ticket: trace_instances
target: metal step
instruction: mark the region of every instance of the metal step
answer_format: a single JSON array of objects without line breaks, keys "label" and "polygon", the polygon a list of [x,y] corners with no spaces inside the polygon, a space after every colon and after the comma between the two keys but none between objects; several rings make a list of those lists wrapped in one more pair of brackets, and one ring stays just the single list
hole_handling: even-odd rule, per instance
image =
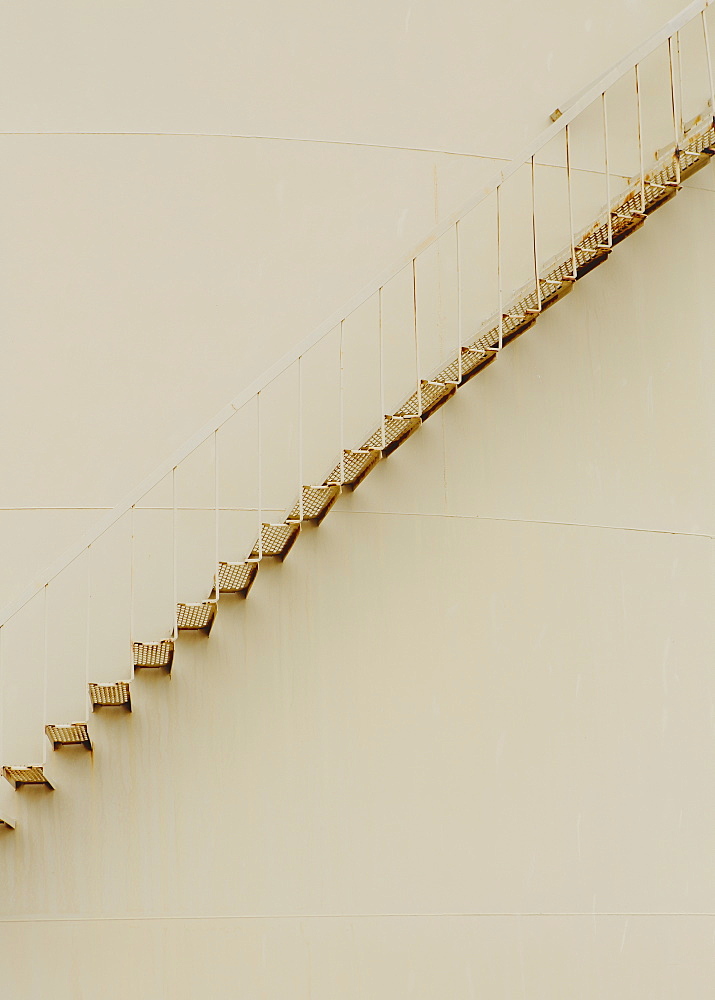
[{"label": "metal step", "polygon": [[181,603],[177,605],[177,626],[179,630],[200,631],[209,636],[215,618],[217,605],[215,599],[202,602],[196,603]]},{"label": "metal step", "polygon": [[256,559],[261,557],[272,558],[283,560],[294,544],[300,531],[300,525],[292,523],[269,524],[265,522],[262,526],[260,548],[259,553],[259,542],[256,543],[250,556],[251,559]]},{"label": "metal step", "polygon": [[541,304],[541,311],[548,309],[572,290],[574,284],[572,270],[572,263],[570,259],[548,273],[545,278],[540,278]]},{"label": "metal step", "polygon": [[382,452],[380,447],[367,448],[343,451],[342,470],[340,463],[331,471],[324,485],[329,486],[341,486],[348,489],[353,489],[357,487],[382,458]]},{"label": "metal step", "polygon": [[[336,485],[324,485],[315,487],[303,487],[302,494],[303,505],[302,514],[302,520],[319,524],[330,510],[340,494],[340,487]],[[289,521],[300,521],[301,517],[300,503],[296,502],[287,519]]]},{"label": "metal step", "polygon": [[81,746],[92,752],[92,743],[88,731],[88,724],[83,722],[58,725],[46,725],[45,731],[54,751],[64,746]]},{"label": "metal step", "polygon": [[133,642],[133,656],[135,669],[158,668],[164,669],[167,673],[171,672],[173,661],[175,644],[173,639],[165,639],[155,643],[147,643]]},{"label": "metal step", "polygon": [[28,786],[41,787],[52,789],[55,788],[46,777],[44,773],[43,765],[27,765],[23,766],[3,766],[3,775],[13,787],[16,790]]},{"label": "metal step", "polygon": [[[456,392],[456,378],[445,378],[443,372],[434,380],[422,380],[420,388],[420,400],[416,391],[396,413],[394,417],[414,416],[420,411],[421,422],[425,420],[450,398]],[[419,425],[419,421],[413,429],[414,431]]]},{"label": "metal step", "polygon": [[103,684],[89,683],[89,693],[93,711],[102,707],[122,707],[131,712],[131,703],[130,684],[125,681],[119,681],[113,684]]},{"label": "metal step", "polygon": [[462,380],[461,384],[464,384],[477,374],[496,360],[497,354],[494,349],[488,349],[475,345],[464,346],[462,349]]},{"label": "metal step", "polygon": [[382,455],[387,457],[420,427],[422,422],[421,417],[416,414],[416,401],[415,410],[411,411],[405,410],[405,412],[386,416],[385,423],[384,446],[382,428],[378,428],[372,436],[363,444],[363,450],[376,449],[381,449]]},{"label": "metal step", "polygon": [[246,561],[239,563],[219,562],[219,587],[220,593],[237,594],[246,597],[252,586],[258,571],[258,563]]}]

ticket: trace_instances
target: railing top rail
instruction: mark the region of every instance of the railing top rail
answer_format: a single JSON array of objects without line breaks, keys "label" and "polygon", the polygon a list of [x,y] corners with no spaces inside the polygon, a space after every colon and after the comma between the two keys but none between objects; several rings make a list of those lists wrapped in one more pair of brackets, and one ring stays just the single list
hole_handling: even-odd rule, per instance
[{"label": "railing top rail", "polygon": [[334,313],[244,389],[212,419],[187,440],[175,453],[137,486],[99,522],[95,528],[40,574],[20,596],[0,611],[0,629],[23,607],[109,529],[190,454],[224,424],[227,420],[326,336],[430,246],[475,208],[562,131],[600,95],[692,20],[713,4],[715,0],[694,0],[654,34],[580,92],[569,104],[557,120],[537,136],[530,144],[462,206],[434,228],[411,252],[403,256],[397,263],[374,278],[339,310]]}]

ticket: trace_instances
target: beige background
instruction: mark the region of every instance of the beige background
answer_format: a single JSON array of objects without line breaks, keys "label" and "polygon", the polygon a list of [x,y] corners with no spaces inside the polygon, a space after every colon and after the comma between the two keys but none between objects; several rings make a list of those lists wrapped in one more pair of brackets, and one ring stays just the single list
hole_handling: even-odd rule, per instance
[{"label": "beige background", "polygon": [[[0,979],[12,996],[219,998],[351,997],[706,998],[715,974],[712,631],[713,525],[712,277],[715,177],[713,165],[432,419],[315,530],[307,529],[284,565],[264,567],[248,602],[224,600],[211,639],[181,638],[172,679],[142,675],[134,683],[135,713],[93,716],[94,755],[60,751],[47,764],[56,792],[0,790],[0,809],[18,817],[17,831],[0,834]],[[3,512],[5,597],[97,514],[77,509],[110,505],[209,415],[491,174],[493,162],[418,152],[217,139],[4,137],[9,178],[6,318],[8,327],[5,506],[65,506],[67,512]],[[39,18],[33,6],[3,11],[18,44],[8,129],[159,129],[332,131],[332,137],[438,146],[473,135],[467,151],[507,155],[543,126],[548,110],[676,11],[667,5],[565,5],[548,17],[526,5],[472,13],[412,5],[355,13],[332,5],[332,36],[319,9],[265,11],[244,31],[228,5],[165,11],[64,5]],[[68,645],[53,667],[51,699],[82,677]],[[25,631],[27,676],[37,665],[42,638]],[[375,101],[363,83],[367,53],[374,62]],[[19,722],[41,732],[41,703]],[[116,676],[98,648],[91,668]],[[67,606],[66,635],[84,626]],[[258,56],[238,57],[247,36]],[[294,60],[293,84],[278,88]]]}]

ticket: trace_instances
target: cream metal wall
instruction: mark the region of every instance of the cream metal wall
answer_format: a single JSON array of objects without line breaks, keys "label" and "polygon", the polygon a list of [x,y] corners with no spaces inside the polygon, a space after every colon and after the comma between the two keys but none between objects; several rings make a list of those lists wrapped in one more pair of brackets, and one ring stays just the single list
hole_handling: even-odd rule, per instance
[{"label": "cream metal wall", "polygon": [[[15,795],[18,830],[2,838],[2,980],[12,996],[193,997],[476,996],[707,997],[713,978],[712,609],[712,347],[709,289],[715,215],[715,180],[710,167],[610,260],[427,424],[315,530],[306,532],[284,565],[263,570],[248,602],[223,603],[211,639],[181,640],[173,678],[139,677],[133,715],[93,718],[94,756],[55,755],[56,792]],[[673,333],[687,337],[687,350],[673,350]],[[679,242],[688,253],[663,252]]]},{"label": "cream metal wall", "polygon": [[[712,556],[713,438],[711,303],[715,177],[712,164],[601,267],[433,418],[315,530],[306,530],[284,566],[264,568],[248,602],[224,600],[210,640],[181,638],[173,678],[137,677],[133,715],[93,717],[94,755],[54,754],[54,793],[0,793],[19,828],[0,837],[0,979],[11,996],[122,997],[418,997],[707,997],[713,980],[712,632],[708,623],[715,587]],[[133,447],[143,419],[157,436],[122,462],[110,457],[65,476],[66,507],[95,505],[84,491],[97,479],[112,503],[114,476],[135,474],[172,438],[168,426],[184,401],[189,431],[224,384],[215,369],[203,377],[193,354],[160,379],[163,397],[137,391],[133,425],[114,431],[112,412],[127,383],[121,361],[106,373],[107,426],[91,433]],[[304,328],[323,315],[322,300],[353,290],[343,269],[365,278],[373,270],[367,221],[353,208],[352,230],[363,242],[332,270],[316,272],[335,251],[328,225],[315,235],[290,295],[270,302],[277,330],[258,347],[225,331],[215,350],[223,361],[255,371],[284,350],[293,334],[278,321],[295,306]],[[386,258],[410,235],[395,222],[409,202],[416,228],[434,212],[433,158],[398,197],[401,168],[375,212]],[[482,163],[446,174],[457,202],[478,178]],[[168,323],[163,338],[193,349],[188,323],[181,335]],[[316,202],[342,204],[343,188],[315,191]],[[307,239],[297,200],[295,192],[294,240]],[[111,193],[109,154],[97,206]],[[163,150],[155,168],[158,183],[174,155]],[[45,482],[28,458],[24,485]],[[96,401],[89,397],[73,415],[79,426]],[[107,281],[118,302],[124,288],[116,271]],[[54,521],[46,536],[51,546],[66,529]],[[351,154],[351,184],[365,181]],[[203,337],[199,357],[216,364]],[[90,321],[72,349],[89,342]],[[200,315],[199,280],[190,295]],[[130,238],[116,258],[126,266]],[[62,485],[48,477],[48,498]],[[100,289],[92,310],[109,301]],[[181,242],[160,226],[161,240]],[[102,344],[119,342],[120,326]]]}]

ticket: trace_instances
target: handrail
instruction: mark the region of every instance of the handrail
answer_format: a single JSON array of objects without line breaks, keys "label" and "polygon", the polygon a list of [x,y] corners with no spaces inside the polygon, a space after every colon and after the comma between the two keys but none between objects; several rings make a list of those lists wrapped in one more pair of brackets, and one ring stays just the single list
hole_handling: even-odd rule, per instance
[{"label": "handrail", "polygon": [[227,420],[338,326],[340,322],[354,312],[423,252],[443,236],[461,219],[474,209],[561,132],[597,98],[685,25],[712,5],[715,0],[694,0],[647,40],[618,62],[577,95],[557,120],[544,130],[519,154],[463,205],[431,230],[428,236],[390,268],[377,274],[367,285],[245,388],[192,436],[167,460],[163,462],[104,517],[93,531],[88,533],[37,576],[19,597],[0,611],[0,629],[20,610],[88,548],[101,537],[144,496],[223,425]]}]

